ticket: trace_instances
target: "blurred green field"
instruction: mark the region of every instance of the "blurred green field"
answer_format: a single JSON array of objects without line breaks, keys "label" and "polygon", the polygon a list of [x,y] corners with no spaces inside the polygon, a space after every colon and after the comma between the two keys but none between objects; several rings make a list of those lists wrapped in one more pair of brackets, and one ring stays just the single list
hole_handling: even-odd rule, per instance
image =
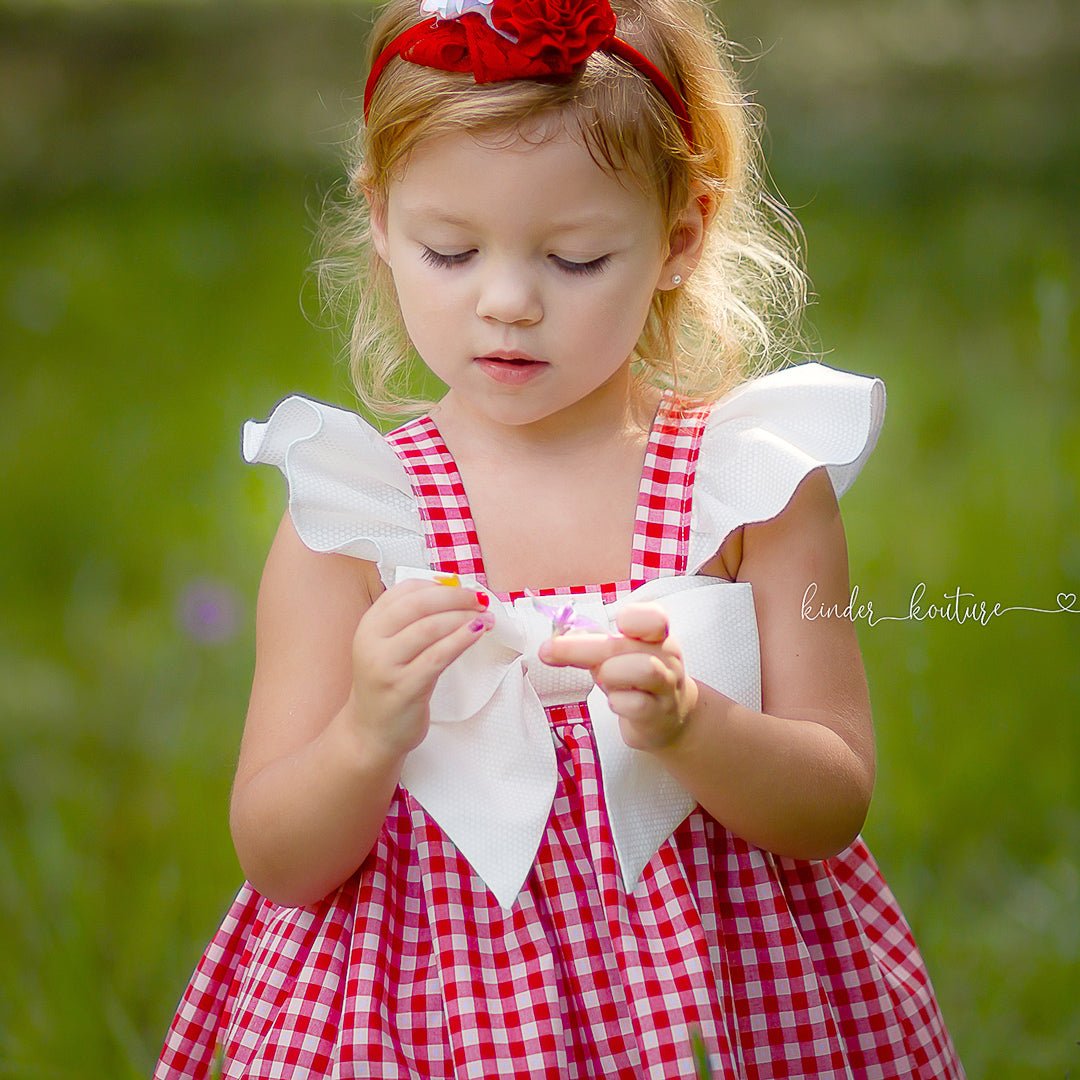
[{"label": "blurred green field", "polygon": [[[315,212],[338,173],[337,152],[359,92],[367,9],[343,5],[50,5],[0,4],[0,372],[5,616],[0,631],[0,1078],[113,1080],[147,1076],[181,989],[241,880],[226,828],[228,791],[251,678],[255,587],[285,496],[278,473],[241,464],[239,427],[293,391],[351,405],[347,376],[307,275]],[[1068,3],[994,4],[742,3],[721,6],[732,33],[761,55],[745,72],[769,113],[771,175],[802,218],[819,302],[810,312],[825,362],[885,379],[889,409],[877,449],[843,504],[853,581],[878,614],[905,614],[913,589],[925,583],[924,607],[957,589],[993,604],[1055,609],[1057,593],[1080,593],[1080,390],[1076,179],[1077,11]],[[914,928],[970,1078],[1080,1077],[1080,727],[1080,615],[1012,610],[984,626],[943,621],[858,623],[879,732],[879,782],[865,834]]]}]

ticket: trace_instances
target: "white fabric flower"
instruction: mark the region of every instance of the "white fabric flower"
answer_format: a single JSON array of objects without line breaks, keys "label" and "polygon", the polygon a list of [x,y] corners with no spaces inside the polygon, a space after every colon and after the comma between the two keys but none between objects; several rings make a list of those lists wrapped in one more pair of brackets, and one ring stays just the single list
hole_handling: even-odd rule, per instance
[{"label": "white fabric flower", "polygon": [[510,42],[516,43],[516,36],[499,29],[494,25],[491,11],[495,0],[422,0],[421,7],[421,12],[425,14],[433,14],[444,20],[455,19],[471,12],[480,13],[491,29]]},{"label": "white fabric flower", "polygon": [[421,11],[426,14],[433,14],[443,19],[450,19],[457,18],[467,13],[476,11],[483,15],[490,25],[490,9],[495,0],[422,0]]}]

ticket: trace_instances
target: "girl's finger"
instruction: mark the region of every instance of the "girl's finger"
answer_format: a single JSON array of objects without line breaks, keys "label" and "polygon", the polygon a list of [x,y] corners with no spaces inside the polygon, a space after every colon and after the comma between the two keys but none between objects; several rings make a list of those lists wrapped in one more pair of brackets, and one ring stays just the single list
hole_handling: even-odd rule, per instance
[{"label": "girl's finger", "polygon": [[484,612],[490,606],[480,599],[481,593],[468,588],[440,586],[428,580],[407,579],[381,594],[371,605],[368,614],[379,622],[380,633],[385,637],[395,636],[426,617],[443,612]]},{"label": "girl's finger", "polygon": [[612,711],[623,717],[630,719],[645,717],[657,705],[652,695],[638,690],[625,690],[621,689],[609,692],[606,696]]},{"label": "girl's finger", "polygon": [[586,668],[594,667],[620,651],[619,643],[625,640],[605,634],[573,633],[552,638],[544,642],[538,651],[540,659],[551,666],[572,666]]},{"label": "girl's finger", "polygon": [[540,660],[553,666],[595,667],[611,657],[623,654],[640,654],[656,648],[659,643],[643,641],[639,638],[613,634],[596,634],[572,633],[553,638],[545,642],[539,651]]},{"label": "girl's finger", "polygon": [[659,644],[667,638],[669,631],[668,617],[662,608],[653,603],[629,604],[616,615],[616,625],[623,634],[636,640]]},{"label": "girl's finger", "polygon": [[491,617],[478,615],[467,619],[457,629],[436,641],[417,655],[408,665],[407,682],[416,681],[426,689],[428,685],[433,686],[436,679],[448,666],[478,640],[486,634],[492,622]]},{"label": "girl's finger", "polygon": [[677,675],[658,655],[638,653],[614,656],[603,662],[596,672],[596,682],[606,691],[638,691],[650,694],[670,693],[676,685]]},{"label": "girl's finger", "polygon": [[414,663],[418,658],[440,642],[454,636],[463,628],[477,621],[483,623],[484,629],[478,633],[474,631],[473,636],[482,636],[494,623],[494,616],[486,611],[471,611],[458,609],[436,612],[417,619],[392,636],[385,639],[382,648],[386,664],[399,668]]}]

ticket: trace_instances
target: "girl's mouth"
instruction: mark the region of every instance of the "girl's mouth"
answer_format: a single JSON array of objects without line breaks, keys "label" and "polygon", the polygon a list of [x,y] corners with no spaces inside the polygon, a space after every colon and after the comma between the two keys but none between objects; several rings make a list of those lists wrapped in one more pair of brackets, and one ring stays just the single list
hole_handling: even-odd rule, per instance
[{"label": "girl's mouth", "polygon": [[508,359],[497,357],[477,357],[476,361],[489,377],[498,382],[506,384],[518,385],[530,380],[549,366],[546,362],[516,358]]}]

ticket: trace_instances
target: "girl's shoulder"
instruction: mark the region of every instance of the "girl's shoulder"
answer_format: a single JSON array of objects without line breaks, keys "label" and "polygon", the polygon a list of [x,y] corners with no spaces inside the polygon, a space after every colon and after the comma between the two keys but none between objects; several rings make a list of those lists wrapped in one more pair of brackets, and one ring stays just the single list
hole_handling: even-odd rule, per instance
[{"label": "girl's shoulder", "polygon": [[772,519],[784,510],[803,481],[816,470],[824,468],[837,500],[850,488],[875,447],[883,423],[886,404],[884,380],[814,362],[786,367],[743,383],[709,406],[701,435],[695,474],[687,573],[698,573],[707,565],[713,567],[727,537],[742,534],[742,527]]}]

